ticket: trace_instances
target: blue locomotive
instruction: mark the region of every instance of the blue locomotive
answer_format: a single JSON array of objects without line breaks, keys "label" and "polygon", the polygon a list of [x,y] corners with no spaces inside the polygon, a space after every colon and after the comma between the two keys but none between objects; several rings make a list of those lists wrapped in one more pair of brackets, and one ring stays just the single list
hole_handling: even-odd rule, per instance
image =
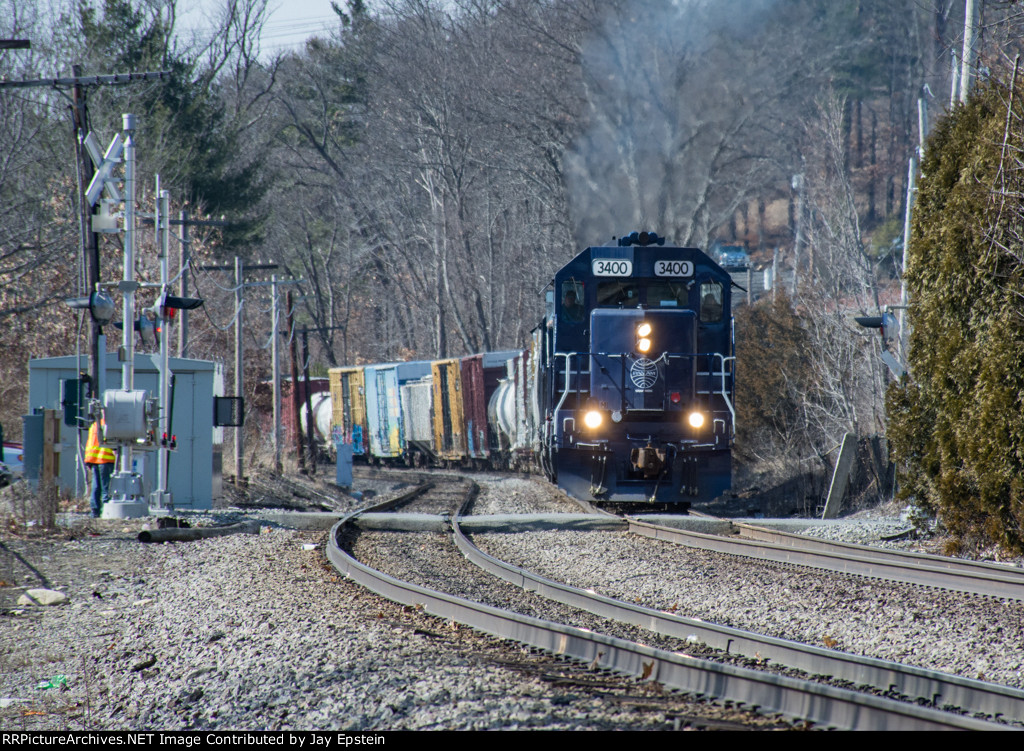
[{"label": "blue locomotive", "polygon": [[635,232],[610,246],[587,248],[555,274],[539,354],[537,386],[545,417],[540,425],[540,463],[546,475],[572,496],[593,501],[675,504],[712,500],[731,486],[731,449],[734,437],[734,333],[731,312],[731,282],[728,273],[697,248],[668,247],[655,233]]},{"label": "blue locomotive", "polygon": [[353,453],[372,463],[528,469],[539,465],[547,477],[575,498],[605,502],[637,502],[675,505],[710,500],[729,489],[731,482],[731,450],[734,434],[734,345],[729,274],[699,249],[666,247],[663,239],[652,233],[633,233],[613,246],[587,248],[557,272],[548,299],[546,316],[527,349],[424,362],[330,369],[334,440],[352,443]]}]

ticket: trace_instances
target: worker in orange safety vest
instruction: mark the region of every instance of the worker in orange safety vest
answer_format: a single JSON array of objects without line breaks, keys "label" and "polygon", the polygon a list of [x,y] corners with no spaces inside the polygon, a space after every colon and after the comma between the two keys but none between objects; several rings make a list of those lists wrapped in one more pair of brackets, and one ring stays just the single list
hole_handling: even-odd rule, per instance
[{"label": "worker in orange safety vest", "polygon": [[93,517],[97,518],[101,516],[103,504],[109,501],[109,486],[116,458],[114,450],[100,444],[99,431],[101,419],[93,422],[89,430],[84,459],[86,465],[91,467],[92,473],[92,489],[90,499],[91,512]]}]

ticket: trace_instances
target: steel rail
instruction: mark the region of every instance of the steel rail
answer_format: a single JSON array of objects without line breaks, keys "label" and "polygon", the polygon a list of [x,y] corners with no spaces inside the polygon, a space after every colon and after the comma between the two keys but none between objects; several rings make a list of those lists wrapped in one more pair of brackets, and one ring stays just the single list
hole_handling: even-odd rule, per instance
[{"label": "steel rail", "polygon": [[763,527],[752,523],[731,521],[732,526],[738,530],[742,538],[776,543],[782,545],[820,551],[842,551],[857,555],[869,555],[879,560],[883,559],[904,565],[916,565],[920,564],[975,574],[983,577],[990,574],[1008,581],[1016,580],[1024,584],[1024,569],[994,562],[973,561],[932,554],[877,547],[868,545],[822,539]]},{"label": "steel rail", "polygon": [[937,707],[946,706],[1008,720],[1024,722],[1024,692],[1018,689],[869,657],[840,652],[683,617],[615,599],[553,580],[496,558],[479,549],[462,533],[457,516],[452,522],[454,543],[470,561],[487,572],[524,589],[561,603],[605,617],[691,642],[695,641],[725,652],[785,665],[813,675],[827,676],[922,701]]},{"label": "steel rail", "polygon": [[1024,578],[1012,571],[992,571],[975,568],[952,568],[929,561],[909,565],[876,554],[876,548],[861,547],[856,553],[838,550],[797,548],[790,544],[733,538],[669,528],[627,516],[629,532],[690,547],[752,558],[941,589],[1001,598],[1024,600]]},{"label": "steel rail", "polygon": [[459,622],[499,638],[508,639],[609,670],[657,682],[669,688],[741,703],[756,709],[842,729],[892,730],[989,729],[1000,727],[987,722],[883,698],[728,665],[712,663],[683,654],[664,651],[593,632],[514,613],[400,581],[356,561],[337,542],[341,533],[360,510],[341,519],[332,529],[327,544],[327,557],[340,573],[376,593],[401,604],[417,606],[429,614]]}]

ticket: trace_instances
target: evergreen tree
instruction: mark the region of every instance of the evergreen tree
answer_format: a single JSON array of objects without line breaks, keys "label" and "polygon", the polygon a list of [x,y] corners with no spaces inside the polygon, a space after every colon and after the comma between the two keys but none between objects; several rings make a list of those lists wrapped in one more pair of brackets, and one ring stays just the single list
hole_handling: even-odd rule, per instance
[{"label": "evergreen tree", "polygon": [[258,160],[252,155],[243,157],[238,126],[228,117],[215,72],[203,68],[198,52],[180,46],[174,35],[173,13],[162,13],[159,6],[142,5],[128,0],[102,0],[102,10],[87,0],[80,0],[73,25],[77,25],[84,54],[97,74],[153,71],[167,71],[163,80],[95,90],[90,99],[94,121],[100,127],[120,124],[120,113],[131,112],[139,115],[140,157],[147,171],[160,172],[164,185],[180,198],[212,215],[223,215],[236,225],[226,238],[233,241],[252,240],[255,223],[242,221],[262,196]]},{"label": "evergreen tree", "polygon": [[1019,419],[1024,387],[1024,308],[1020,238],[1013,233],[1020,216],[1020,194],[1000,190],[1010,170],[1007,143],[1020,143],[1021,106],[1018,93],[1012,118],[1008,116],[1009,87],[994,81],[974,92],[969,101],[938,123],[929,140],[922,168],[907,275],[911,301],[910,376],[890,392],[890,436],[900,467],[902,494],[937,514],[962,543],[997,543],[1019,550],[1024,549],[1024,427]]}]

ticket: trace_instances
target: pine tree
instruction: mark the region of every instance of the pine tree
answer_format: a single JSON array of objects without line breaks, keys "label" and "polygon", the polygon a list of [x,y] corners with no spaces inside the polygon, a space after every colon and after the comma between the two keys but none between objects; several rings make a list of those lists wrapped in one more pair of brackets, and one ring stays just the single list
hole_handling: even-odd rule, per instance
[{"label": "pine tree", "polygon": [[128,0],[102,0],[102,12],[88,0],[81,0],[74,20],[67,22],[77,28],[82,54],[96,73],[166,71],[168,76],[159,82],[98,89],[90,98],[94,127],[120,125],[120,113],[131,112],[139,116],[140,157],[146,171],[160,172],[164,185],[180,198],[214,216],[224,215],[237,225],[226,239],[236,242],[253,239],[256,224],[242,221],[262,197],[258,160],[251,155],[243,159],[239,130],[227,115],[216,76],[203,68],[197,52],[180,46],[174,35],[173,21],[153,6],[136,4]]},{"label": "pine tree", "polygon": [[900,467],[902,495],[935,512],[962,544],[996,543],[1019,550],[1024,549],[1024,430],[1020,417],[1024,383],[1024,313],[1019,238],[1014,238],[1012,215],[1020,216],[1020,197],[1000,195],[998,188],[1007,172],[1004,138],[1007,123],[1020,123],[1021,109],[1018,96],[1014,118],[1007,118],[1009,87],[994,81],[972,93],[970,100],[938,123],[929,140],[922,170],[907,276],[911,300],[910,375],[890,392],[890,436]]}]

